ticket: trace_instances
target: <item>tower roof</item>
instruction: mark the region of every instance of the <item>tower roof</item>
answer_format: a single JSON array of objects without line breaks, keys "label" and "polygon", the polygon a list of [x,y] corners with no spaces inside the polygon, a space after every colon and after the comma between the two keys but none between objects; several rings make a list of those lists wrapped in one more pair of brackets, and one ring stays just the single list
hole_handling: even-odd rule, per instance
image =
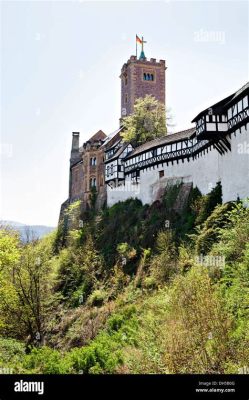
[{"label": "tower roof", "polygon": [[89,142],[97,141],[102,140],[103,140],[108,136],[101,130],[100,130],[94,134],[88,141]]},{"label": "tower roof", "polygon": [[145,50],[141,50],[141,51],[140,55],[139,60],[145,60],[146,58],[144,51]]}]

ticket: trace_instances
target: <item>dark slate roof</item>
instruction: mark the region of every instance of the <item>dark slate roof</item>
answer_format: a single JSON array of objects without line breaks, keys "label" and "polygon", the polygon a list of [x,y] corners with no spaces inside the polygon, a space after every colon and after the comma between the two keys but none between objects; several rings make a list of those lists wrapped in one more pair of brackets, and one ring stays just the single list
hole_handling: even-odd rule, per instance
[{"label": "dark slate roof", "polygon": [[105,161],[106,163],[116,159],[117,158],[118,158],[129,144],[130,143],[123,143],[121,147],[118,150],[112,157]]},{"label": "dark slate roof", "polygon": [[142,145],[138,147],[125,158],[127,159],[150,149],[155,148],[162,145],[171,143],[179,141],[183,139],[187,139],[191,137],[195,132],[195,128],[189,128],[191,129],[184,130],[176,133],[170,134],[167,135],[160,138],[157,138],[151,141],[147,142]]},{"label": "dark slate roof", "polygon": [[231,102],[242,94],[247,90],[249,89],[249,82],[248,82],[240,88],[232,97],[232,98],[229,102],[229,103]]},{"label": "dark slate roof", "polygon": [[89,139],[88,140],[87,142],[101,141],[102,139],[102,141],[106,139],[107,137],[107,135],[101,130],[100,130],[97,132]]},{"label": "dark slate roof", "polygon": [[110,141],[119,133],[120,133],[123,128],[124,127],[121,127],[119,128],[106,137],[106,138],[102,146],[106,146],[106,144]]},{"label": "dark slate roof", "polygon": [[225,105],[229,105],[233,100],[239,96],[249,88],[249,83],[246,83],[245,85],[241,87],[238,91],[211,106],[200,112],[192,121],[193,122],[197,121],[202,115],[207,114],[208,110],[211,108],[213,109],[214,113],[218,113],[222,111],[222,110]]}]

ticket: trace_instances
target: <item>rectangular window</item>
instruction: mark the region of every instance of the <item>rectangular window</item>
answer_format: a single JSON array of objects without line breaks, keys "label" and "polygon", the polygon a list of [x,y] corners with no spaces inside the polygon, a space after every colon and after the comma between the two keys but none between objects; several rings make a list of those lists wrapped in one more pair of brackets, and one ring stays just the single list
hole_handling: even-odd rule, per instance
[{"label": "rectangular window", "polygon": [[242,101],[241,99],[238,103],[238,112],[241,112],[242,110]]},{"label": "rectangular window", "polygon": [[164,176],[164,170],[160,170],[162,171],[159,171],[159,178],[165,177]]},{"label": "rectangular window", "polygon": [[245,96],[243,99],[243,107],[244,109],[248,107],[248,96]]}]

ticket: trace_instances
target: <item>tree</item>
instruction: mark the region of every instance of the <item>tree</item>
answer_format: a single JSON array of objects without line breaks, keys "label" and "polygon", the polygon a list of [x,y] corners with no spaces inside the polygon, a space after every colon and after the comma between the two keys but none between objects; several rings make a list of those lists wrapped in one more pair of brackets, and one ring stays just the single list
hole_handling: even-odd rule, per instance
[{"label": "tree", "polygon": [[22,246],[12,232],[4,231],[0,231],[0,264],[1,268],[0,275],[0,334],[9,336],[15,338],[25,338],[29,337],[29,342],[42,341],[43,339],[45,321],[49,316],[49,311],[51,307],[52,296],[54,305],[56,305],[56,297],[53,295],[52,290],[54,277],[52,259],[52,246],[54,238],[52,234],[38,241],[33,241]]},{"label": "tree", "polygon": [[136,100],[134,107],[134,113],[124,118],[123,121],[124,130],[121,134],[125,142],[129,142],[135,147],[140,145],[146,142],[166,135],[167,131],[166,124],[166,115],[165,106],[157,100],[152,95],[147,95],[143,98],[140,98]]}]

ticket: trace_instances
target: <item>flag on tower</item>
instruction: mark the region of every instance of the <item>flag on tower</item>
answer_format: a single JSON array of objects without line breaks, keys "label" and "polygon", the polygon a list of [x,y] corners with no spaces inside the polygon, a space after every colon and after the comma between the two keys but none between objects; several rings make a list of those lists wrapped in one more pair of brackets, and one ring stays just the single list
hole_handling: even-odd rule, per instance
[{"label": "flag on tower", "polygon": [[139,35],[136,35],[136,42],[140,43],[141,44],[142,44],[142,40],[137,36]]}]

